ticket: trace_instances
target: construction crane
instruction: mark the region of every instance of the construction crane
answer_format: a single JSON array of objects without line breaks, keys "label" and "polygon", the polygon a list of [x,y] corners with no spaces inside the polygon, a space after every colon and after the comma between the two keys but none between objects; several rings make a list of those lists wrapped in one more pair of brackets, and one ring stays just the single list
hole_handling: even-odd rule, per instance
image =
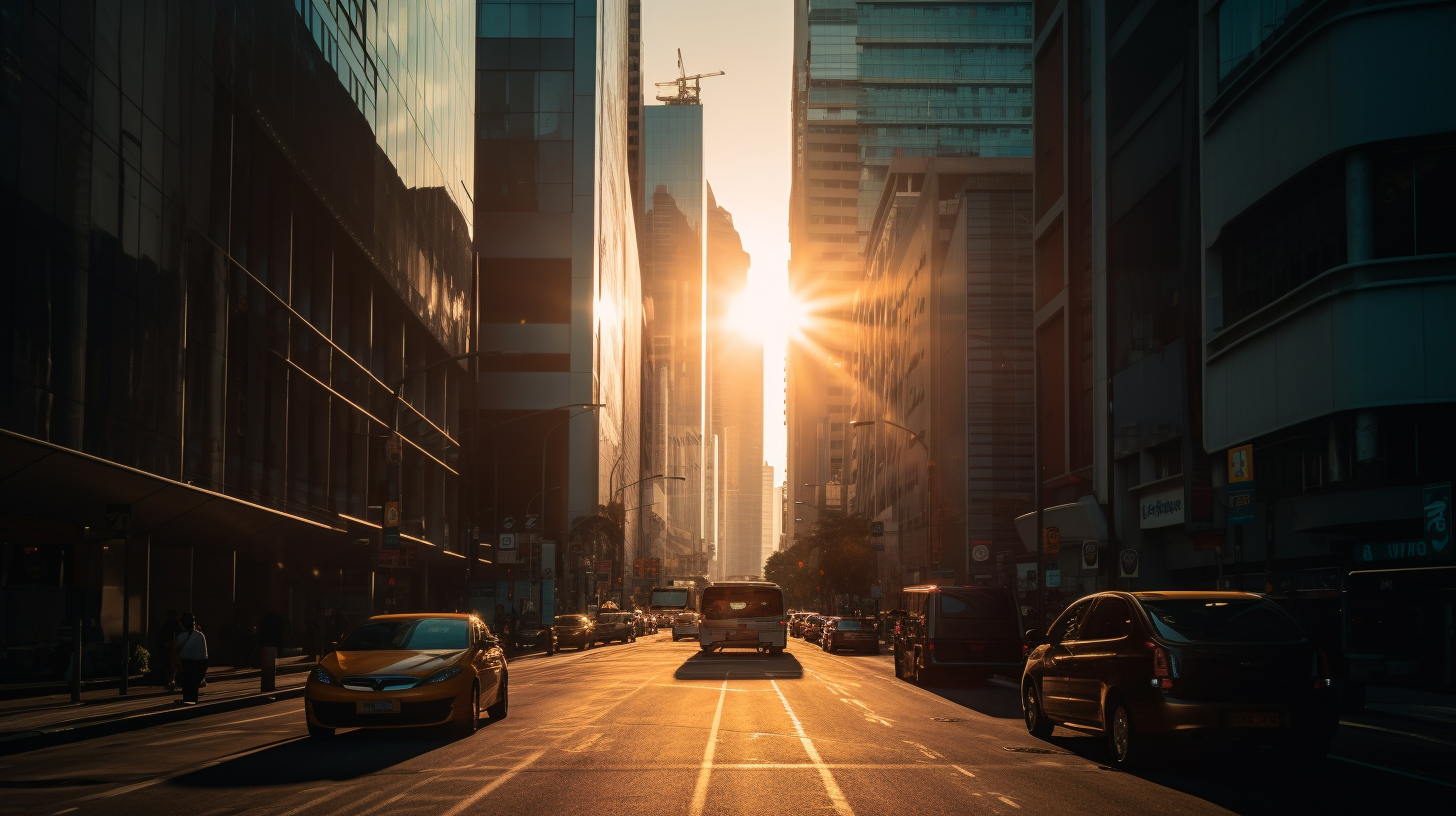
[{"label": "construction crane", "polygon": [[677,91],[675,96],[657,95],[656,99],[669,105],[700,105],[700,79],[705,78],[725,75],[725,71],[719,71],[688,76],[685,71],[680,47],[677,51],[677,64],[680,76],[675,80],[655,83],[657,88],[676,86]]}]

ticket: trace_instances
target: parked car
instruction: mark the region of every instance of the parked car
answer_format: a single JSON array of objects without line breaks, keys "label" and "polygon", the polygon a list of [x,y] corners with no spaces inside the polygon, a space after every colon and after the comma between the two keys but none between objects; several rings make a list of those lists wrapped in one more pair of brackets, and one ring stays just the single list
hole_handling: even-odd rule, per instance
[{"label": "parked car", "polygon": [[791,616],[789,626],[791,636],[803,638],[805,625],[809,617],[814,614],[810,612],[796,612]]},{"label": "parked car", "polygon": [[580,650],[585,650],[591,647],[595,639],[595,625],[591,619],[584,615],[561,615],[555,617],[553,627],[557,638],[558,648],[574,645]]},{"label": "parked car", "polygon": [[527,612],[522,617],[513,634],[513,654],[517,655],[537,649],[544,650],[547,655],[554,655],[557,649],[557,637],[553,626],[544,626],[535,612]]},{"label": "parked car", "polygon": [[836,618],[826,623],[822,629],[820,639],[822,648],[829,653],[835,653],[841,649],[849,649],[877,654],[880,652],[877,629],[879,621],[875,618]]},{"label": "parked car", "polygon": [[665,626],[670,626],[672,639],[675,643],[680,639],[692,639],[697,638],[699,631],[699,616],[696,612],[685,610],[674,614]]},{"label": "parked car", "polygon": [[450,725],[463,737],[476,731],[482,709],[493,719],[506,717],[508,704],[508,677],[506,657],[498,641],[480,619],[462,614],[411,614],[374,616],[355,626],[307,677],[304,691],[306,723],[311,738],[330,738],[337,728],[383,728]]},{"label": "parked car", "polygon": [[1057,723],[1102,733],[1114,764],[1124,767],[1150,754],[1149,738],[1172,737],[1282,743],[1304,760],[1323,759],[1338,725],[1338,699],[1327,656],[1280,606],[1258,595],[1239,592],[1104,592],[1077,601],[1060,615],[1046,634],[1034,629],[1026,637],[1033,646],[1020,684],[1026,726],[1032,735],[1045,738]]},{"label": "parked car", "polygon": [[806,618],[802,627],[802,637],[807,642],[818,643],[823,626],[829,618],[815,614]]},{"label": "parked car", "polygon": [[900,607],[905,610],[893,641],[896,676],[917,683],[932,683],[951,679],[981,683],[998,673],[1013,678],[1020,676],[1024,661],[1023,630],[1015,596],[1009,588],[998,586],[962,587],[923,585],[901,590]]},{"label": "parked car", "polygon": [[618,612],[600,612],[596,614],[594,640],[599,643],[608,644],[615,640],[624,643],[636,641],[635,625],[630,613]]}]

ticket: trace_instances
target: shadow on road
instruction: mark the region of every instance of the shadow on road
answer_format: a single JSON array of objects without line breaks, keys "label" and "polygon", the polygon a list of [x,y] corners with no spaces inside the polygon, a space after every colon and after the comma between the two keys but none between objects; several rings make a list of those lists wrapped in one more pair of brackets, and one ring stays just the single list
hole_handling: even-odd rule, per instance
[{"label": "shadow on road", "polygon": [[1001,719],[1022,719],[1019,697],[1016,690],[987,683],[967,684],[961,685],[953,685],[922,687],[926,690],[956,704],[973,710],[986,716]]},{"label": "shadow on road", "polygon": [[684,662],[674,673],[675,680],[721,680],[726,679],[741,680],[798,679],[803,677],[803,669],[796,658],[787,653],[776,656],[760,655],[751,651],[734,650],[729,652],[697,653]]},{"label": "shadow on road", "polygon": [[[324,743],[308,738],[294,740],[230,760],[169,780],[168,784],[189,787],[236,787],[280,785],[326,781],[345,781],[375,773],[451,744],[451,738],[435,728],[434,729],[357,730],[340,734]],[[482,720],[481,729],[487,728],[491,720]]]}]

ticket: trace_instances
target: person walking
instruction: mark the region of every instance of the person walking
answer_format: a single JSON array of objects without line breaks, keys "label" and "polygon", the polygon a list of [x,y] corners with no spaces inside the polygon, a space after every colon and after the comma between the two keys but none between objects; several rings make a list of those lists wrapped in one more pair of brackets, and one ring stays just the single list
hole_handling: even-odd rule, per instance
[{"label": "person walking", "polygon": [[182,633],[183,629],[179,621],[177,610],[167,609],[165,622],[157,629],[156,642],[157,650],[156,667],[159,677],[166,691],[178,691],[177,678],[180,668],[180,661],[177,655],[176,637]]},{"label": "person walking", "polygon": [[198,700],[199,689],[205,677],[208,663],[208,654],[205,636],[196,627],[196,620],[191,612],[182,615],[181,620],[182,632],[176,637],[176,649],[182,665],[181,676],[182,696],[181,705],[195,705]]}]

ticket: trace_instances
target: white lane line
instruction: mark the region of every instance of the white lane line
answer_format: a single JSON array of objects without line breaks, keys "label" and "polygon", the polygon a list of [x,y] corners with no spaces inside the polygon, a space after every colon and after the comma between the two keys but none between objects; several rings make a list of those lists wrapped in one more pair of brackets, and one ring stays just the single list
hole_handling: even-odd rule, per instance
[{"label": "white lane line", "polygon": [[700,767],[689,809],[689,816],[701,816],[705,806],[708,786],[713,766],[717,738],[728,687],[728,680],[724,679],[719,690],[719,696],[702,761]]},{"label": "white lane line", "polygon": [[1431,736],[1410,732],[1398,730],[1367,724],[1341,720],[1339,724],[1344,727],[1352,727],[1373,730],[1410,738],[1428,741],[1449,746],[1456,746],[1456,742]]},{"label": "white lane line", "polygon": [[824,762],[811,739],[807,737],[800,721],[788,702],[776,680],[769,680],[778,695],[810,760],[819,771],[820,776],[830,800],[839,816],[854,816],[854,812],[849,805],[832,772]]},{"label": "white lane line", "polygon": [[203,733],[182,737],[147,743],[141,747],[156,747],[201,739],[219,735],[244,733],[244,730],[238,729],[228,729],[226,730],[210,730]]},{"label": "white lane line", "polygon": [[78,809],[77,807],[72,807],[55,812],[52,816],[61,816],[61,814],[69,813]]},{"label": "white lane line", "polygon": [[1338,756],[1329,753],[1326,758],[1338,761],[1411,778],[1430,783],[1452,788],[1456,788],[1456,783],[1446,781],[1423,775]]},{"label": "white lane line", "polygon": [[[654,683],[655,687],[677,688],[718,691],[722,691],[721,687],[713,686],[694,685],[679,683]],[[770,693],[771,689],[736,689],[728,688],[727,692],[744,693]]]},{"label": "white lane line", "polygon": [[[654,674],[629,692],[618,697],[616,701],[602,709],[595,715],[579,725],[577,729],[565,734],[554,742],[534,752],[490,782],[467,797],[457,802],[455,806],[443,812],[440,816],[456,816],[485,798],[506,782],[512,779],[538,760],[554,747],[558,746],[577,730],[587,727],[625,702],[635,698],[636,694],[656,680],[659,675]],[[406,793],[437,780],[438,776],[431,776],[407,789]]]},{"label": "white lane line", "polygon": [[[301,812],[338,797],[344,794],[353,792],[357,787],[351,786],[318,796],[288,810],[273,815],[276,816],[294,816]],[[327,788],[318,788],[301,791],[302,796],[318,791],[327,790]]]}]

